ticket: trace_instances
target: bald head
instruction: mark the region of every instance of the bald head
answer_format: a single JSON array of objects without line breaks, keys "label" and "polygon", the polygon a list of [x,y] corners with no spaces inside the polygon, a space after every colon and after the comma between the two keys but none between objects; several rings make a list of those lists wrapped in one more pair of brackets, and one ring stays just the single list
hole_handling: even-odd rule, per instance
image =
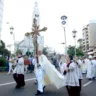
[{"label": "bald head", "polygon": [[43,52],[42,51],[38,51],[38,54],[39,56],[43,54]]}]

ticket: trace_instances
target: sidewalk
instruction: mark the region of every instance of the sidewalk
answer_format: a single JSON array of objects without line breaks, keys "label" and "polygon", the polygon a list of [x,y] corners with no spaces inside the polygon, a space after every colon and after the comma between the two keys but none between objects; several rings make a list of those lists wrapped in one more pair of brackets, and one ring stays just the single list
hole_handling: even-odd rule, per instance
[{"label": "sidewalk", "polygon": [[0,72],[0,74],[7,74],[7,72]]}]

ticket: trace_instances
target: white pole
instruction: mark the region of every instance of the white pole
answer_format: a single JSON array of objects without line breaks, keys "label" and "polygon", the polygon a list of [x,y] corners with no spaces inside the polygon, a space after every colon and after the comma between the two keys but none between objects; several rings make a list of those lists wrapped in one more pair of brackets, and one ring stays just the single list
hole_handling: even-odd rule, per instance
[{"label": "white pole", "polygon": [[65,44],[65,49],[64,47],[65,53],[66,56],[67,54],[67,47],[66,36],[66,31],[64,26],[64,36],[65,40],[64,38]]},{"label": "white pole", "polygon": [[75,60],[76,58],[76,37],[74,38],[75,46]]},{"label": "white pole", "polygon": [[13,36],[14,44],[14,53],[16,56],[16,48],[15,37],[15,32],[13,32]]}]

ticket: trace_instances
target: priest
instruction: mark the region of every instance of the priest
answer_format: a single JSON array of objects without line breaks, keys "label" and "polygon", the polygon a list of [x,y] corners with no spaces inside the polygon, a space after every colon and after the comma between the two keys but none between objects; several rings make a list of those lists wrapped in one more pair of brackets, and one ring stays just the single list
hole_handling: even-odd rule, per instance
[{"label": "priest", "polygon": [[38,95],[43,94],[45,86],[51,84],[52,84],[58,89],[66,85],[65,84],[64,82],[65,80],[64,76],[61,75],[63,74],[60,74],[54,66],[52,63],[51,65],[51,63],[43,53],[43,44],[40,43],[42,42],[38,42],[38,46],[39,44],[38,48],[39,62],[40,63],[35,65],[37,65],[35,68],[36,78],[38,83],[38,87],[37,92],[35,95]]}]

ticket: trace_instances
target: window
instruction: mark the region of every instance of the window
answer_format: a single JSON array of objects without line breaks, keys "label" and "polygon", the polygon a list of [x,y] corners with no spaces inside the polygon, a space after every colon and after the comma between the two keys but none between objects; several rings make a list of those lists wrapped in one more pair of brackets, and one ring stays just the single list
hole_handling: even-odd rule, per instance
[{"label": "window", "polygon": [[88,40],[88,36],[86,39]]},{"label": "window", "polygon": [[89,43],[89,41],[85,42],[88,43]]},{"label": "window", "polygon": [[34,16],[38,18],[40,16],[38,14],[34,14],[36,15]]}]

